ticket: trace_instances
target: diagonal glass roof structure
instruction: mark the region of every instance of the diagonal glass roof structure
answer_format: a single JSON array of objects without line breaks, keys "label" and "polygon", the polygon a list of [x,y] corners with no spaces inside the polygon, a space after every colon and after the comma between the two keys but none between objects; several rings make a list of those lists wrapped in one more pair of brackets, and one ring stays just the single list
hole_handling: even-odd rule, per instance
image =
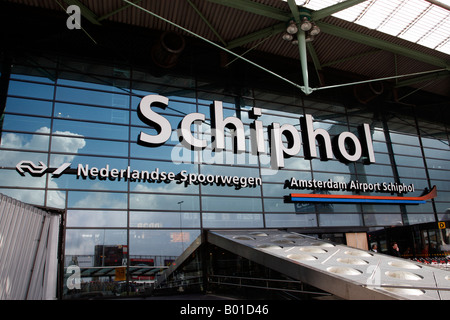
[{"label": "diagonal glass roof structure", "polygon": [[[450,55],[450,0],[441,0],[437,1],[425,0],[368,0],[346,9],[333,14],[332,16],[412,42]],[[296,0],[297,5],[316,11],[345,1],[341,0]]]}]

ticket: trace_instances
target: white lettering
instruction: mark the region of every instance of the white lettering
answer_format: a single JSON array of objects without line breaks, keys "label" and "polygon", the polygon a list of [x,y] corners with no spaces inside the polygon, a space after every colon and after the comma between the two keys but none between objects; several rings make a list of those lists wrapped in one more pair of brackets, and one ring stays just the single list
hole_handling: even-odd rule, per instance
[{"label": "white lettering", "polygon": [[234,127],[234,134],[236,142],[234,145],[234,148],[237,153],[245,152],[245,138],[244,127],[242,121],[235,117],[231,117],[223,118],[223,106],[221,101],[215,101],[211,107],[211,127],[215,132],[214,136],[215,140],[215,150],[218,151],[225,149],[225,135],[224,133],[225,127]]},{"label": "white lettering", "polygon": [[[271,156],[272,168],[276,169],[284,167],[284,161],[285,155],[290,156],[294,156],[300,152],[301,144],[300,137],[297,129],[293,125],[289,124],[285,124],[281,126],[277,123],[273,123],[271,133]],[[285,146],[282,141],[282,135],[286,136],[288,140],[288,147]]]},{"label": "white lettering", "polygon": [[168,104],[168,98],[158,95],[148,95],[143,98],[139,104],[138,113],[139,116],[143,122],[151,126],[156,126],[160,128],[159,133],[155,136],[147,134],[148,133],[141,132],[139,136],[139,142],[148,144],[153,145],[160,145],[165,143],[170,137],[172,128],[170,123],[167,119],[160,115],[154,112],[151,108],[152,105],[165,109]]},{"label": "white lettering", "polygon": [[[363,124],[359,137],[350,132],[341,132],[337,138],[337,144],[333,146],[329,133],[323,128],[314,129],[313,117],[307,113],[304,117],[300,117],[301,132],[291,124],[281,124],[274,122],[269,126],[270,154],[270,160],[272,169],[284,168],[284,158],[299,155],[301,149],[302,141],[304,146],[303,154],[306,159],[312,159],[320,156],[324,160],[333,159],[333,152],[336,157],[345,162],[351,162],[358,161],[362,157],[369,163],[375,163],[375,157],[371,135],[371,130],[369,124]],[[230,129],[232,134],[233,151],[238,154],[246,152],[246,135],[243,123],[239,118],[233,116],[224,118],[222,101],[215,101],[211,106],[211,131],[210,137],[212,144],[212,148],[207,148],[209,142],[204,138],[198,138],[204,134],[199,132],[199,137],[193,135],[191,128],[193,124],[201,124],[205,122],[206,116],[200,113],[189,113],[180,122],[178,126],[178,139],[184,147],[193,150],[204,150],[199,157],[201,161],[213,159],[215,163],[223,163],[216,156],[225,149],[225,128]],[[143,122],[156,129],[157,134],[152,135],[141,131],[137,142],[145,145],[156,146],[162,145],[171,137],[172,129],[170,122],[163,116],[153,111],[152,107],[158,107],[164,109],[168,106],[169,99],[159,95],[148,95],[141,100],[138,109],[138,114]],[[252,108],[248,117],[254,120],[250,127],[249,135],[252,155],[262,155],[266,152],[262,121],[255,120],[262,115],[261,108]],[[230,152],[226,152],[225,157],[232,156]],[[214,156],[207,157],[214,151]],[[196,159],[187,159],[191,161]]]},{"label": "white lettering", "polygon": [[[320,138],[321,142],[319,146],[321,154],[321,157],[325,159],[332,159],[332,149],[331,140],[328,132],[324,129],[319,128],[314,130],[312,116],[307,113],[304,118],[301,119],[303,139],[305,147],[304,153],[306,158],[317,158],[316,139]],[[324,155],[321,153],[326,153]]]},{"label": "white lettering", "polygon": [[205,119],[205,115],[200,113],[193,113],[186,115],[183,119],[180,124],[179,132],[178,133],[180,142],[187,144],[187,147],[195,150],[199,148],[202,149],[206,148],[208,142],[204,139],[198,139],[193,136],[191,130],[191,126],[195,121],[199,120],[204,121]]},{"label": "white lettering", "polygon": [[[358,161],[362,154],[362,150],[360,142],[356,136],[353,133],[349,132],[342,132],[338,137],[338,148],[339,152],[344,159],[348,161]],[[353,145],[349,148],[353,149],[353,155],[350,154],[347,150],[345,141],[350,139],[351,140]]]}]

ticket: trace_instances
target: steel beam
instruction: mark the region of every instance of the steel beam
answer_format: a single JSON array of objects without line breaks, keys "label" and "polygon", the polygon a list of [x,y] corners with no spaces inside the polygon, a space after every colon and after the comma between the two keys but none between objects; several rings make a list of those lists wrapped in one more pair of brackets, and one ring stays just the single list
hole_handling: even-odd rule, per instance
[{"label": "steel beam", "polygon": [[207,1],[221,5],[230,7],[244,11],[271,18],[282,21],[287,21],[291,17],[289,13],[283,10],[251,1],[252,0],[207,0]]},{"label": "steel beam", "polygon": [[438,72],[427,75],[404,80],[402,81],[398,81],[398,82],[395,86],[395,88],[397,88],[414,85],[415,84],[429,81],[433,81],[441,79],[450,77],[450,72],[446,71],[442,71]]},{"label": "steel beam", "polygon": [[218,32],[211,24],[206,18],[203,14],[195,5],[192,1],[188,0],[187,1],[197,14],[205,23],[209,28],[216,36],[222,43],[224,46],[228,46],[226,42]]},{"label": "steel beam", "polygon": [[[97,19],[99,22],[108,18],[132,6],[129,4],[127,4],[109,13],[104,15]],[[136,4],[142,1],[143,0],[137,0],[132,3],[134,3]]]},{"label": "steel beam", "polygon": [[286,30],[286,24],[287,23],[283,22],[274,25],[270,27],[262,29],[244,36],[233,40],[229,41],[227,48],[232,49],[246,44],[260,39],[266,38],[271,36],[282,32]]},{"label": "steel beam", "polygon": [[325,33],[373,47],[404,56],[436,66],[450,70],[450,61],[435,57],[429,55],[418,51],[412,50],[397,44],[392,43],[367,35],[319,21],[316,23],[324,34]]},{"label": "steel beam", "polygon": [[348,1],[341,2],[334,5],[332,5],[323,9],[312,12],[312,18],[314,21],[319,20],[328,16],[359,4],[367,0],[346,0]]}]

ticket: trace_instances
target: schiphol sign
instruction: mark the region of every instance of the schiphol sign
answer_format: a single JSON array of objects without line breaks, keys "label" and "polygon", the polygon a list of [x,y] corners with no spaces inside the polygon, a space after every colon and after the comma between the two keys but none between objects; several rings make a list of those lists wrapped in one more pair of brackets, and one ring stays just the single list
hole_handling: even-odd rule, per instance
[{"label": "schiphol sign", "polygon": [[[66,173],[76,174],[77,178],[117,181],[135,181],[153,183],[169,183],[174,182],[186,185],[196,184],[213,185],[235,187],[236,189],[256,187],[262,185],[262,179],[258,177],[245,177],[189,173],[185,170],[178,173],[161,171],[158,167],[152,171],[144,170],[132,170],[130,166],[124,169],[111,168],[108,164],[101,168],[88,165],[78,164],[76,169],[70,169],[71,163],[65,163],[57,168],[48,168],[42,161],[37,165],[31,161],[23,160],[17,164],[16,169],[23,177],[27,171],[33,176],[42,176],[47,173],[52,173],[52,178],[56,178]],[[311,189],[315,193],[291,193],[288,202],[319,203],[330,203],[395,204],[423,204],[437,196],[436,187],[418,197],[394,196],[350,195],[339,195],[331,194],[330,191],[375,192],[404,194],[410,192],[415,192],[414,184],[409,185],[391,182],[367,183],[353,180],[349,182],[334,181],[330,179],[323,181],[313,179],[309,180],[297,179],[293,177],[285,182],[285,189]]]},{"label": "schiphol sign", "polygon": [[262,179],[259,177],[246,177],[191,173],[187,172],[187,170],[183,170],[177,173],[163,171],[158,168],[151,170],[140,170],[132,169],[129,165],[125,168],[113,168],[108,164],[101,168],[95,167],[88,164],[78,164],[76,170],[71,169],[71,163],[65,163],[56,168],[48,168],[45,164],[41,162],[37,165],[31,161],[23,160],[16,165],[16,169],[23,177],[27,171],[30,175],[38,177],[42,176],[46,173],[52,173],[52,178],[57,178],[65,173],[74,174],[79,178],[86,179],[92,179],[116,181],[133,181],[153,183],[159,183],[163,182],[167,183],[174,182],[186,185],[197,184],[215,184],[219,186],[232,186],[238,189],[256,187],[262,185]]},{"label": "schiphol sign", "polygon": [[[254,120],[250,127],[251,153],[256,154],[270,154],[271,169],[283,169],[285,158],[298,155],[303,144],[303,154],[306,159],[320,158],[324,160],[331,160],[334,156],[344,162],[355,162],[364,157],[366,163],[376,163],[369,125],[364,123],[359,130],[359,137],[350,132],[342,132],[332,140],[325,128],[314,129],[312,116],[308,114],[299,118],[301,133],[291,124],[281,124],[274,122],[268,127],[269,150],[266,150],[262,121],[257,119],[262,115],[261,109],[253,107],[249,115]],[[52,173],[52,178],[56,178],[65,173],[76,174],[77,178],[106,180],[156,182],[194,184],[215,184],[219,186],[233,186],[237,189],[261,186],[263,180],[259,177],[246,177],[191,173],[184,170],[178,173],[161,171],[158,167],[152,170],[135,170],[130,167],[124,168],[112,168],[107,164],[101,168],[79,163],[76,169],[70,168],[71,163],[65,163],[56,168],[48,168],[42,161],[37,165],[31,161],[23,160],[15,167],[22,176],[27,172],[33,176],[42,176],[46,173]],[[367,183],[355,181],[346,182],[309,180],[297,180],[293,177],[285,182],[286,189],[310,189],[316,193],[291,193],[290,202],[328,202],[419,204],[436,197],[436,189],[419,197],[404,197],[403,193],[414,192],[414,184],[409,185],[394,183]],[[155,112],[153,108],[165,109],[169,103],[169,98],[159,95],[147,95],[141,101],[138,108],[139,116],[143,122],[156,129],[157,134],[151,135],[142,131],[138,137],[138,144],[153,147],[161,146],[172,137],[172,126],[165,117]],[[237,154],[246,152],[246,134],[242,121],[236,117],[224,118],[222,101],[215,101],[211,106],[211,139],[214,152],[219,153],[225,150],[225,128],[234,130],[234,150]],[[204,123],[207,117],[201,113],[189,113],[178,124],[178,139],[183,146],[191,150],[204,150],[209,142],[200,136],[194,137],[191,127],[194,123]],[[395,193],[403,197],[351,195],[333,195],[328,191],[370,192]],[[316,140],[322,140],[319,156],[317,150]]]},{"label": "schiphol sign", "polygon": [[[333,181],[331,178],[326,181],[312,179],[308,180],[297,179],[293,178],[286,182],[286,187],[290,189],[308,189],[315,190],[315,193],[291,193],[289,201],[293,202],[316,203],[349,203],[372,204],[397,204],[412,205],[423,204],[437,196],[437,191],[435,185],[430,191],[425,190],[421,196],[415,197],[407,197],[402,195],[415,191],[414,183],[407,185],[403,183],[385,182],[370,183],[354,180],[347,182]],[[377,192],[385,193],[398,194],[403,196],[397,196],[363,195],[355,194],[347,195],[333,194],[329,191],[345,191],[379,193]]]},{"label": "schiphol sign", "polygon": [[[299,118],[301,133],[291,124],[280,124],[275,122],[268,126],[270,146],[270,150],[266,150],[264,139],[263,122],[257,119],[262,115],[261,109],[254,107],[249,114],[254,121],[250,126],[251,153],[256,154],[270,154],[272,169],[284,168],[284,158],[299,155],[303,141],[304,148],[303,154],[306,159],[313,159],[319,157],[323,160],[333,160],[333,154],[340,160],[346,162],[355,162],[364,157],[368,163],[375,163],[375,157],[369,124],[363,124],[360,130],[359,138],[352,132],[342,132],[336,138],[332,139],[327,131],[321,128],[314,129],[312,116],[308,114]],[[169,121],[163,116],[157,113],[153,108],[160,108],[164,110],[169,105],[169,98],[159,95],[147,95],[141,101],[138,108],[139,116],[143,122],[157,129],[157,134],[151,135],[142,131],[137,139],[139,144],[154,147],[162,145],[172,137],[172,127]],[[236,117],[230,117],[224,118],[222,101],[215,101],[211,106],[211,139],[214,152],[222,152],[225,148],[225,128],[232,129],[234,133],[234,150],[237,154],[246,152],[246,133],[242,121]],[[205,123],[206,116],[201,113],[189,113],[181,120],[178,126],[178,140],[187,148],[193,150],[204,150],[208,144],[208,140],[204,138],[194,137],[191,127],[194,123]],[[320,139],[323,142],[320,147],[320,155],[318,155],[316,141]],[[287,139],[287,145],[283,141],[283,137]]]}]

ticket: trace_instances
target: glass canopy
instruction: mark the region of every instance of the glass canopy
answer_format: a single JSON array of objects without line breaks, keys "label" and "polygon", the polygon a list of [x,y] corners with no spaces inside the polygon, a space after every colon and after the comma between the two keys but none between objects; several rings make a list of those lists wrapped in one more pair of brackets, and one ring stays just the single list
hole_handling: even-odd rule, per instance
[{"label": "glass canopy", "polygon": [[[419,44],[450,55],[450,9],[450,0],[431,1],[423,0],[368,0],[349,8],[333,14],[333,16],[347,21]],[[337,3],[343,2],[343,0],[295,0],[298,5],[315,11],[328,7]]]}]

